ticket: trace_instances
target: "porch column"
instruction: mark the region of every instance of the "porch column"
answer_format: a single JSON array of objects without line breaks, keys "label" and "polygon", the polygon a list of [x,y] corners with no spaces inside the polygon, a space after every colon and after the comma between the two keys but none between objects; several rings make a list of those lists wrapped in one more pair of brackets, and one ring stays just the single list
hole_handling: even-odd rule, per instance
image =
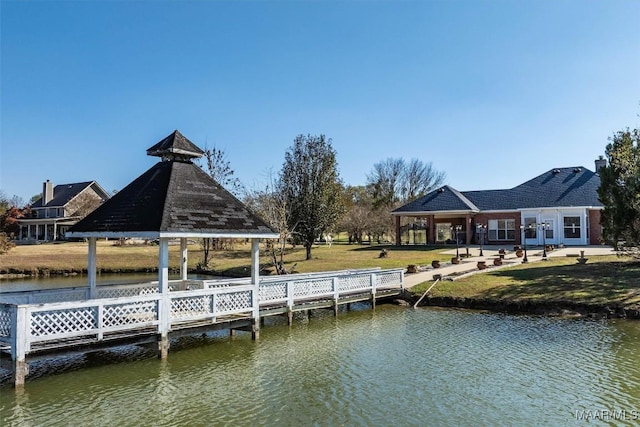
[{"label": "porch column", "polygon": [[187,280],[188,264],[188,260],[187,239],[185,238],[180,238],[181,251],[181,255],[180,274],[181,280]]},{"label": "porch column", "polygon": [[435,244],[436,240],[436,232],[435,215],[430,215],[429,218],[429,243],[431,244]]},{"label": "porch column", "polygon": [[400,216],[396,216],[395,223],[396,227],[396,245],[399,246],[401,245],[401,230],[400,226],[401,218]]},{"label": "porch column", "polygon": [[251,255],[251,284],[253,285],[252,298],[252,306],[254,307],[252,323],[252,337],[254,340],[259,338],[260,320],[259,305],[259,301],[258,297],[259,293],[259,238],[252,238]]},{"label": "porch column", "polygon": [[23,238],[23,227],[21,224],[19,227],[19,240],[22,240]]},{"label": "porch column", "polygon": [[47,224],[43,224],[44,232],[44,241],[48,241],[49,240],[48,235],[48,226]]},{"label": "porch column", "polygon": [[471,220],[472,222],[471,216],[467,214],[465,219],[466,223],[465,227],[466,231],[466,245],[469,245],[471,242],[471,237],[472,233],[471,226]]},{"label": "porch column", "polygon": [[27,227],[27,239],[31,240],[31,224],[28,224]]},{"label": "porch column", "polygon": [[53,227],[53,238],[52,240],[56,241],[57,239],[57,224],[54,220]]},{"label": "porch column", "polygon": [[96,248],[97,237],[90,237],[88,240],[88,255],[87,270],[89,290],[89,299],[93,299],[97,298],[97,284],[96,276],[97,264],[96,259],[97,255]]},{"label": "porch column", "polygon": [[158,357],[164,359],[168,357],[169,339],[168,335],[170,322],[170,309],[171,301],[169,295],[168,277],[169,257],[168,238],[160,237],[158,273],[158,289],[160,296],[158,309],[159,325]]}]

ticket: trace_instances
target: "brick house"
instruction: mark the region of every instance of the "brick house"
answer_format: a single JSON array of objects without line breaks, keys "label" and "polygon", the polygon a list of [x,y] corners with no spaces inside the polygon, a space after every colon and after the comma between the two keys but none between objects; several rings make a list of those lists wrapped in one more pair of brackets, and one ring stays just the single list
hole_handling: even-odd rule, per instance
[{"label": "brick house", "polygon": [[94,210],[111,196],[95,181],[56,185],[55,188],[51,181],[47,180],[43,185],[42,196],[31,205],[31,216],[19,220],[19,240],[40,241],[52,241],[64,239],[65,233],[69,227],[75,224],[81,219]]},{"label": "brick house", "polygon": [[552,245],[593,245],[601,243],[600,215],[603,205],[598,199],[597,190],[600,185],[600,178],[597,172],[607,161],[601,157],[596,162],[596,173],[582,167],[555,168],[511,189],[468,191],[459,191],[447,185],[394,210],[392,214],[396,220],[396,244],[431,244],[455,242],[457,237],[459,243],[506,245],[521,245],[525,239],[527,245],[540,245],[544,243]]}]

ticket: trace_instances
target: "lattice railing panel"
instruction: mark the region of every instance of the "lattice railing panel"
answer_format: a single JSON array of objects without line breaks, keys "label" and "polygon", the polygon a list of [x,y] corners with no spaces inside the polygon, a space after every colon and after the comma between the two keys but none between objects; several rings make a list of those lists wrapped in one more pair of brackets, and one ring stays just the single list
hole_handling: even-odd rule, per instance
[{"label": "lattice railing panel", "polygon": [[281,300],[287,297],[287,282],[281,282],[279,283],[264,283],[260,284],[259,291],[259,299],[260,303],[265,303],[265,302]]},{"label": "lattice railing panel", "polygon": [[354,275],[344,276],[339,278],[338,288],[340,292],[345,292],[364,289],[370,288],[371,284],[371,279],[369,274],[365,275]]},{"label": "lattice railing panel", "polygon": [[377,280],[376,286],[379,288],[400,288],[402,283],[402,272],[399,271],[395,272],[388,272],[379,274],[376,276]]},{"label": "lattice railing panel", "polygon": [[314,280],[310,280],[299,282],[294,283],[294,292],[293,290],[294,297],[309,297],[317,295],[331,293],[333,290],[333,279],[329,278],[328,278]]},{"label": "lattice railing panel", "polygon": [[132,325],[154,321],[157,317],[157,304],[153,301],[138,301],[136,302],[104,306],[103,310],[102,321],[103,327],[110,327],[128,325]]},{"label": "lattice railing panel", "polygon": [[0,307],[0,337],[9,337],[11,334],[11,324],[12,310],[8,307]]},{"label": "lattice railing panel", "polygon": [[252,308],[251,291],[243,291],[216,295],[215,304],[215,312],[239,312],[247,309]]},{"label": "lattice railing panel", "polygon": [[204,296],[199,296],[179,298],[172,298],[171,303],[171,319],[177,319],[186,318],[211,313],[211,295],[206,295]]},{"label": "lattice railing panel", "polygon": [[51,311],[33,312],[31,316],[31,335],[36,337],[40,336],[64,334],[95,329],[97,325],[96,307],[79,307],[74,308]]}]

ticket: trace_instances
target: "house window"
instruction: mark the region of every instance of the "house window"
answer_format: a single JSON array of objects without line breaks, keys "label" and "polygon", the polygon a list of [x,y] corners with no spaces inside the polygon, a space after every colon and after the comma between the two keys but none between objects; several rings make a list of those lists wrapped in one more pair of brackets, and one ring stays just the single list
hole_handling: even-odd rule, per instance
[{"label": "house window", "polygon": [[450,239],[451,237],[451,223],[437,223],[436,226],[436,241],[446,241]]},{"label": "house window", "polygon": [[488,220],[488,240],[515,240],[515,219],[504,219],[500,220]]},{"label": "house window", "polygon": [[579,216],[568,216],[564,218],[564,237],[570,239],[577,239],[581,238],[581,224]]},{"label": "house window", "polygon": [[534,217],[525,217],[524,219],[525,233],[525,238],[530,239],[534,239],[537,237],[536,218]]}]

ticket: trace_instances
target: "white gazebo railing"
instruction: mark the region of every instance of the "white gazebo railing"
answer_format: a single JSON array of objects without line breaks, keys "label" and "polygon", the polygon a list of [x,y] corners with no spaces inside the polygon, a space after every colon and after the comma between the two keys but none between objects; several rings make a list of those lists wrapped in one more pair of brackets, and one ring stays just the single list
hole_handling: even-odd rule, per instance
[{"label": "white gazebo railing", "polygon": [[86,345],[145,334],[165,335],[175,329],[199,326],[241,319],[251,319],[255,322],[261,315],[260,311],[279,306],[291,312],[295,305],[324,300],[334,301],[336,308],[340,299],[357,294],[366,295],[374,302],[378,292],[403,291],[403,269],[386,270],[370,269],[267,277],[261,278],[257,286],[250,283],[251,279],[173,281],[169,283],[170,293],[158,292],[158,282],[129,285],[97,286],[97,299],[88,299],[89,291],[87,287],[81,287],[34,291],[0,293],[0,351],[9,353],[18,370],[25,361],[26,355],[35,351]]}]

